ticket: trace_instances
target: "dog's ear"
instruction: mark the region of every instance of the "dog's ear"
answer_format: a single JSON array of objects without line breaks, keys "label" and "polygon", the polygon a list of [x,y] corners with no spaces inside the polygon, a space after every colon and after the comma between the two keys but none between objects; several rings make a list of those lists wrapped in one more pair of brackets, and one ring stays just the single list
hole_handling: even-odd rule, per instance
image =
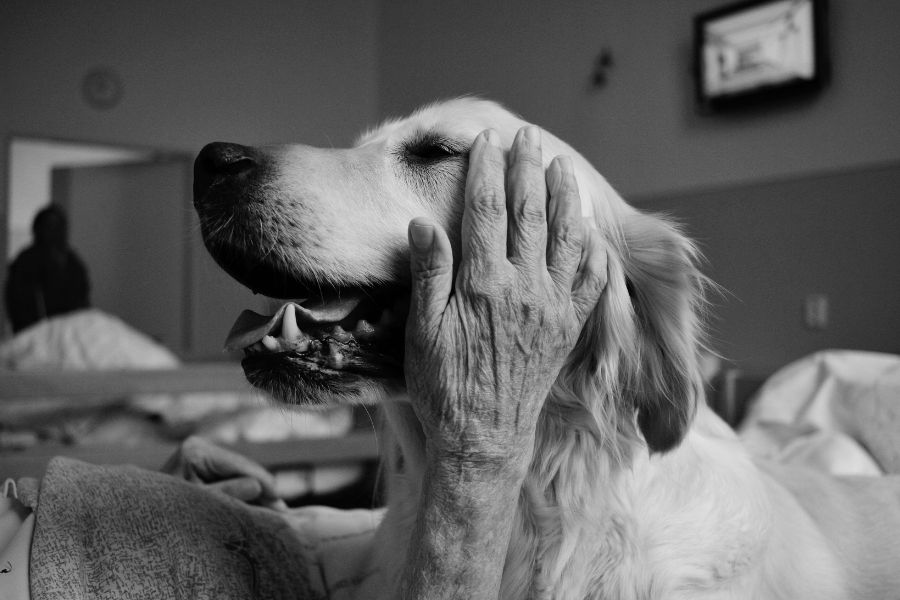
[{"label": "dog's ear", "polygon": [[664,452],[673,448],[681,442],[693,418],[698,400],[702,398],[702,384],[698,362],[701,332],[699,313],[703,310],[703,291],[705,280],[697,266],[697,250],[690,240],[671,222],[661,217],[634,211],[625,214],[621,224],[624,244],[621,260],[633,320],[632,343],[620,339],[626,353],[620,365],[621,392],[637,413],[637,424],[650,450],[654,452]]},{"label": "dog's ear", "polygon": [[[673,221],[661,216],[641,212],[628,205],[592,166],[578,156],[576,174],[582,202],[582,215],[599,230],[608,247],[607,258],[608,280],[606,288],[557,381],[552,408],[565,417],[570,424],[581,424],[608,441],[634,434],[636,425],[651,452],[665,452],[677,446],[688,430],[703,392],[699,363],[702,340],[701,314],[705,308],[704,293],[708,281],[698,269],[699,252]],[[585,421],[585,408],[590,417]]]},{"label": "dog's ear", "polygon": [[[590,317],[559,381],[579,386],[574,395],[589,399],[588,409],[602,436],[611,439],[639,430],[651,452],[665,452],[678,446],[689,428],[703,390],[698,358],[702,344],[700,315],[704,308],[703,292],[707,282],[697,267],[698,253],[691,241],[672,223],[664,218],[639,212],[619,201],[619,215],[612,211],[596,220],[608,244],[608,283],[599,303]],[[582,372],[588,379],[579,379]]]}]

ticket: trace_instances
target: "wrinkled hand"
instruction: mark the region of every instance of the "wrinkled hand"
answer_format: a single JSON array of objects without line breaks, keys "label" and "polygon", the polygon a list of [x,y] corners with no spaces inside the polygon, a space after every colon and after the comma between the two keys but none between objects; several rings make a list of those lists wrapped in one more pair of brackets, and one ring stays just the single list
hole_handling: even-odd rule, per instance
[{"label": "wrinkled hand", "polygon": [[406,334],[406,376],[408,389],[431,451],[443,456],[457,457],[463,464],[512,465],[521,472],[530,462],[536,426],[542,405],[568,354],[574,348],[583,325],[605,288],[607,277],[605,249],[598,232],[584,223],[572,161],[567,157],[555,157],[545,174],[541,160],[540,130],[532,126],[520,130],[510,152],[508,173],[495,131],[480,133],[471,150],[462,229],[462,256],[454,284],[451,245],[444,230],[425,218],[414,219],[409,226],[413,288]]},{"label": "wrinkled hand", "polygon": [[274,476],[261,465],[242,455],[216,445],[202,438],[189,436],[181,445],[174,455],[168,459],[162,471],[246,502],[257,504],[279,510],[284,510],[288,507],[276,494]]}]

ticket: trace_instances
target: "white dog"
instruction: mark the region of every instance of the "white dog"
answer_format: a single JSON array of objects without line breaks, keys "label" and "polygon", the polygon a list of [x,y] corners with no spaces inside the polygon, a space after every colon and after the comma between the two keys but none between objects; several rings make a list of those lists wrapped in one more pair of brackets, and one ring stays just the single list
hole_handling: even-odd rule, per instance
[{"label": "white dog", "polygon": [[[841,479],[752,461],[729,428],[705,406],[698,367],[704,279],[696,267],[696,249],[672,223],[629,207],[585,159],[551,134],[543,132],[544,164],[559,153],[574,157],[584,216],[600,231],[608,247],[608,287],[556,382],[539,421],[534,458],[518,503],[502,581],[502,598],[615,598],[880,599],[900,597],[900,484],[891,478]],[[287,402],[301,404],[383,401],[389,437],[389,510],[379,529],[369,560],[389,590],[399,583],[423,474],[424,437],[408,401],[394,398],[403,386],[403,326],[410,280],[406,228],[413,216],[428,216],[445,227],[457,252],[469,145],[480,131],[492,127],[508,148],[523,121],[491,101],[460,99],[424,107],[406,119],[391,121],[362,136],[353,148],[336,150],[297,146],[253,148],[221,143],[207,145],[196,160],[195,199],[207,247],[222,267],[252,290],[290,300],[272,317],[244,313],[228,343],[246,349],[244,368],[249,380]],[[359,597],[372,596],[362,581]]]}]

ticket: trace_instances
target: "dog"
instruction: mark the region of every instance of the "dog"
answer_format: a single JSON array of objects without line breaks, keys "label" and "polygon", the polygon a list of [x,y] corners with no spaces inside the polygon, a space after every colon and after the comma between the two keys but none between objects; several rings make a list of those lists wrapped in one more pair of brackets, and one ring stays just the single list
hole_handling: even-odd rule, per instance
[{"label": "dog", "polygon": [[[706,405],[698,362],[703,343],[706,282],[697,249],[674,222],[629,206],[585,158],[549,132],[541,131],[544,165],[560,153],[573,157],[584,218],[600,232],[607,247],[609,284],[556,381],[540,416],[533,459],[519,499],[502,577],[501,598],[603,598],[880,599],[900,597],[900,487],[895,478],[839,478],[753,460],[732,432]],[[430,105],[364,133],[349,149],[321,149],[298,145],[254,148],[226,143],[207,144],[195,161],[194,201],[206,247],[222,268],[253,291],[285,301],[275,315],[242,314],[228,339],[229,347],[244,349],[243,367],[249,381],[289,404],[308,405],[381,402],[385,416],[388,510],[376,535],[370,568],[384,574],[388,598],[396,598],[420,492],[425,442],[409,398],[403,396],[403,335],[410,281],[406,226],[413,217],[426,215],[446,228],[458,258],[469,145],[479,132],[491,127],[507,149],[525,121],[494,102],[473,98],[460,98]]]}]

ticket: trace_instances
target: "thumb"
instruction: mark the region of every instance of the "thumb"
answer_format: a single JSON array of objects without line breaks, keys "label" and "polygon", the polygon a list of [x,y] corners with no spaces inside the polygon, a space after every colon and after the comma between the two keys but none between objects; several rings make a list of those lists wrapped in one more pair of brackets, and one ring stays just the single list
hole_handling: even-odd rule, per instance
[{"label": "thumb", "polygon": [[449,300],[453,284],[453,263],[452,250],[446,232],[427,218],[417,217],[410,222],[408,229],[411,271],[411,290],[410,311],[407,327],[408,331],[418,334],[415,338],[433,331],[437,328]]}]

